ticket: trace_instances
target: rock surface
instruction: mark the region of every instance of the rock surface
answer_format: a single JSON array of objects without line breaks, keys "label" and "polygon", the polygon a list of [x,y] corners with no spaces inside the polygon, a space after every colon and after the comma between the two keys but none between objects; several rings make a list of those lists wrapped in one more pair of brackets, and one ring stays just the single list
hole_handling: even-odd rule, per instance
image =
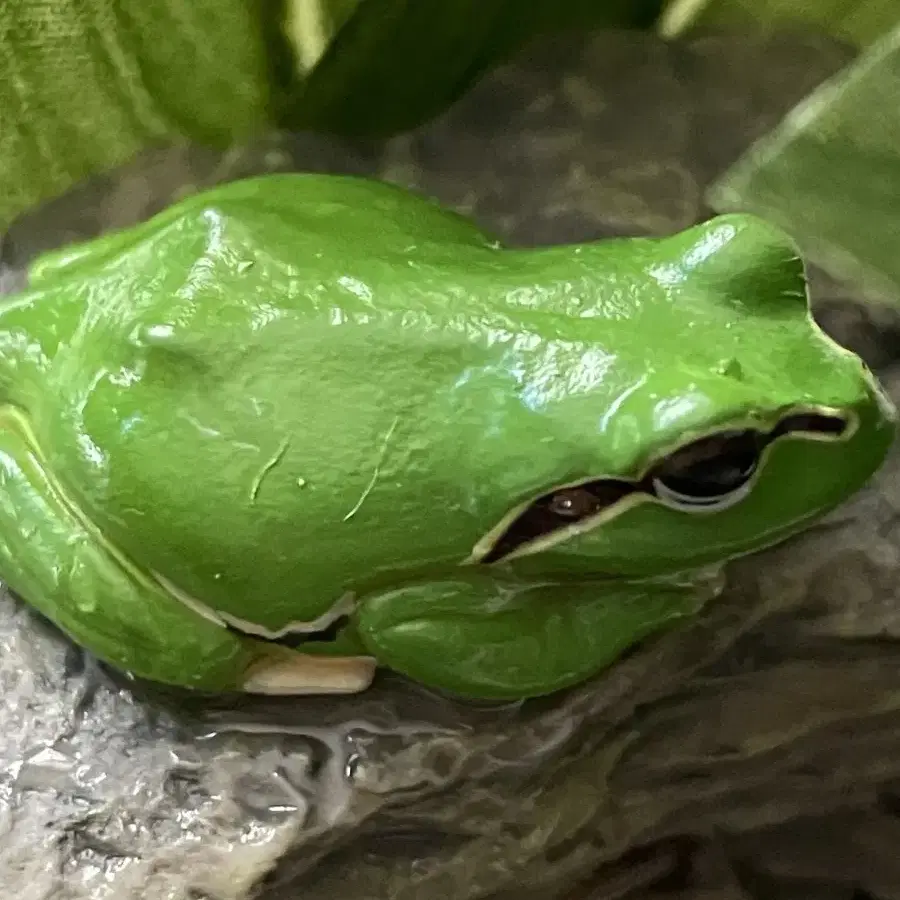
[{"label": "rock surface", "polygon": [[[441,900],[676,900],[893,900],[900,892],[900,534],[900,449],[870,488],[823,524],[788,544],[730,567],[725,594],[692,624],[636,651],[592,684],[551,700],[497,708],[457,705],[389,677],[361,698],[205,706],[109,675],[13,599],[0,598],[0,881],[5,896],[28,900]],[[611,234],[672,231],[705,216],[703,188],[806,92],[849,58],[841,47],[799,35],[772,41],[717,37],[671,47],[641,35],[550,42],[489,77],[441,120],[384,146],[346,147],[327,140],[278,136],[223,157],[190,149],[163,151],[81,189],[18,223],[5,246],[4,287],[16,286],[16,269],[36,250],[143,218],[190,188],[260,171],[295,168],[376,173],[435,195],[519,243],[559,241]],[[894,314],[857,304],[843,287],[816,277],[817,310],[835,333],[870,359],[900,402],[900,334]]]}]

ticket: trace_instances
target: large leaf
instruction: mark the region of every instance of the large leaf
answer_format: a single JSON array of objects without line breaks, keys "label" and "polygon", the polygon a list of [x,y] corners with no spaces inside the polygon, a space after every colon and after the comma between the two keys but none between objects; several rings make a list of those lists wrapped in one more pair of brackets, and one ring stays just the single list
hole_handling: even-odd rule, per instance
[{"label": "large leaf", "polygon": [[749,151],[710,191],[709,202],[719,210],[751,210],[780,224],[794,235],[807,254],[833,275],[854,282],[873,295],[900,303],[900,26],[850,66],[820,88],[786,117],[778,128]]},{"label": "large leaf", "polygon": [[149,145],[187,140],[223,145],[277,124],[350,133],[386,133],[414,125],[455,99],[480,71],[536,33],[563,26],[652,24],[660,0],[267,0],[59,0],[52,2],[0,1],[0,230],[25,209],[63,192],[80,179],[123,163]]},{"label": "large leaf", "polygon": [[259,14],[247,0],[55,0],[51,3],[25,0],[0,0],[0,228],[28,207],[61,192],[83,177],[119,164],[147,146],[185,138],[221,144],[242,138],[267,124],[270,92],[269,66]]},{"label": "large leaf", "polygon": [[660,29],[667,37],[676,37],[694,27],[741,29],[783,29],[797,26],[814,27],[859,46],[864,46],[884,35],[900,20],[900,9],[896,0],[669,0],[660,21]]},{"label": "large leaf", "polygon": [[[447,0],[343,0],[354,4],[354,10],[335,34],[323,32],[334,39],[320,57],[315,56],[315,46],[306,49],[293,37],[299,61],[315,59],[317,65],[299,87],[287,92],[281,116],[283,124],[354,135],[383,135],[413,127],[456,100],[480,73],[536,35],[559,29],[610,26],[652,26],[659,11],[662,0]],[[306,0],[288,5],[288,21],[301,26],[300,10],[312,20]],[[296,28],[287,28],[287,35],[296,35]],[[329,23],[327,15],[318,20]]]}]

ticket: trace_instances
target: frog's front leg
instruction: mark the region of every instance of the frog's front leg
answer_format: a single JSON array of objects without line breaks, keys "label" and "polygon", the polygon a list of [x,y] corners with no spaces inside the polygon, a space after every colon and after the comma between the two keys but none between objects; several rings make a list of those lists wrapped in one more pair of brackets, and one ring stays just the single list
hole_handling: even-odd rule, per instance
[{"label": "frog's front leg", "polygon": [[417,680],[462,696],[485,699],[518,699],[548,694],[583,681],[607,667],[637,642],[698,611],[708,595],[690,586],[668,583],[603,581],[567,584],[513,584],[474,574],[452,581],[410,586],[365,599],[358,612],[359,637],[382,664]]},{"label": "frog's front leg", "polygon": [[333,658],[306,655],[236,633],[210,615],[178,599],[110,547],[67,498],[43,467],[22,414],[9,409],[0,412],[0,575],[6,584],[85,648],[113,666],[149,680],[203,690],[287,694],[356,692],[369,686],[376,664],[369,657]]}]

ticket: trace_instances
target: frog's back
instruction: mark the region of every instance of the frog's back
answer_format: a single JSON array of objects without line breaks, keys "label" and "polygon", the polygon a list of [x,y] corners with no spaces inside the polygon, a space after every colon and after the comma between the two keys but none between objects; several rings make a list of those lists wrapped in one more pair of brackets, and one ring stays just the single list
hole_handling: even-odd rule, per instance
[{"label": "frog's back", "polygon": [[[336,570],[352,587],[355,573],[441,557],[449,534],[466,532],[460,546],[473,543],[500,511],[482,510],[449,473],[493,412],[484,397],[454,390],[468,372],[487,372],[504,351],[494,338],[505,322],[502,311],[485,317],[491,303],[465,285],[465,257],[495,257],[498,246],[466,221],[400,189],[360,180],[297,176],[239,183],[189,200],[136,228],[47,259],[36,271],[30,328],[59,327],[60,317],[36,313],[42,298],[73,312],[68,331],[42,343],[50,358],[44,376],[42,409],[33,411],[35,433],[50,466],[82,510],[118,548],[195,596],[219,609],[245,610],[262,566],[271,574],[264,621],[273,628],[286,619],[318,615],[323,598],[334,600]],[[349,527],[378,528],[381,541],[342,572],[334,563]],[[320,550],[304,561],[302,547],[315,544]],[[460,414],[460,428],[448,431],[448,419]],[[307,590],[298,592],[298,564]],[[430,527],[410,530],[410,520]]]},{"label": "frog's back", "polygon": [[211,254],[250,236],[256,248],[266,247],[272,259],[296,260],[299,267],[308,251],[324,261],[329,247],[349,258],[408,256],[427,249],[440,255],[448,248],[497,249],[497,242],[464,218],[446,210],[426,198],[383,182],[348,176],[309,174],[279,174],[237,181],[187,197],[143,223],[43,255],[29,270],[30,285],[38,288],[68,276],[81,278],[98,272],[145,246],[166,252],[169,267],[201,256],[205,245]]}]

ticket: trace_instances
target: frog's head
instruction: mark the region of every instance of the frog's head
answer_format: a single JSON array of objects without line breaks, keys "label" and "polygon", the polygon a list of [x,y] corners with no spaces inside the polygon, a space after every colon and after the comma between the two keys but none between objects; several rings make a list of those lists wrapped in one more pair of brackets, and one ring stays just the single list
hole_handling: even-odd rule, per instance
[{"label": "frog's head", "polygon": [[[555,398],[548,393],[536,402],[535,380],[529,381],[531,426],[544,429],[544,442],[561,449],[556,483],[547,483],[543,465],[540,484],[477,543],[470,562],[505,565],[532,575],[575,572],[630,576],[670,574],[755,551],[790,536],[858,490],[882,464],[895,434],[895,411],[864,363],[821,332],[810,314],[803,265],[792,242],[779,230],[751,216],[724,216],[663,241],[631,241],[630,260],[640,301],[620,304],[621,315],[608,317],[568,382],[583,387]],[[596,304],[616,303],[616,297],[603,297]]]}]

